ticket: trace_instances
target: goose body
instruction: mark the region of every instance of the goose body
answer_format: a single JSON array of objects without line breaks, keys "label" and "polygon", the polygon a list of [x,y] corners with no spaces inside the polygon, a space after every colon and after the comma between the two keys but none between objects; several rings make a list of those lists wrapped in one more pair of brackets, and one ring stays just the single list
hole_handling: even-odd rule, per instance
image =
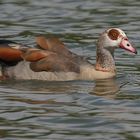
[{"label": "goose body", "polygon": [[102,33],[99,38],[97,43],[96,58],[96,64],[92,64],[86,59],[73,53],[69,50],[65,46],[59,39],[55,38],[51,38],[47,39],[41,36],[36,38],[36,40],[38,47],[34,48],[30,48],[23,45],[8,41],[8,42],[4,41],[0,41],[0,53],[1,75],[1,79],[32,79],[52,81],[57,81],[80,80],[92,80],[112,78],[116,75],[116,71],[115,64],[113,56],[114,50],[116,48],[122,48],[136,54],[137,52],[135,48],[129,42],[127,37],[124,32],[120,29],[116,28],[110,28]]},{"label": "goose body", "polygon": [[84,64],[80,66],[80,73],[74,72],[63,72],[65,71],[57,72],[48,72],[44,71],[38,72],[34,72],[34,71],[30,69],[30,62],[22,61],[21,62],[16,65],[17,66],[8,67],[5,72],[5,75],[10,76],[9,78],[16,79],[22,79],[26,80],[33,79],[41,80],[54,81],[60,81],[77,80],[89,80],[104,79],[113,77],[117,74],[116,73],[110,72],[104,72],[95,70],[95,66],[88,63]]}]

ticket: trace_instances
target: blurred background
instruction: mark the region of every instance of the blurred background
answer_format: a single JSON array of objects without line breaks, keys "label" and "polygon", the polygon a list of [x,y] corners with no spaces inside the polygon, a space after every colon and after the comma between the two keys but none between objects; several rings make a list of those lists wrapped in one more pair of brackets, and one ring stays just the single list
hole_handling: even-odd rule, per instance
[{"label": "blurred background", "polygon": [[140,139],[140,57],[139,53],[140,49],[140,0],[53,0],[0,0],[0,39],[7,39],[28,45],[32,47],[35,45],[35,36],[42,34],[43,35],[48,36],[52,35],[60,38],[70,50],[78,54],[88,57],[91,62],[95,64],[96,54],[96,42],[100,33],[106,29],[112,27],[118,27],[124,30],[132,43],[138,49],[138,55],[133,55],[120,49],[116,50],[115,57],[116,65],[118,74],[116,78],[112,79],[97,81],[79,81],[57,82],[31,81],[0,81],[0,139],[7,140],[42,140],[95,140],[136,140]]}]

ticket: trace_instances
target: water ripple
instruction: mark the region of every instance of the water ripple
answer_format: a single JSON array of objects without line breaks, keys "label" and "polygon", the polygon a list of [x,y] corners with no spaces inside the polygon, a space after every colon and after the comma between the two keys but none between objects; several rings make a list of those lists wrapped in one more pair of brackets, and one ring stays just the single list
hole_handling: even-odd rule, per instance
[{"label": "water ripple", "polygon": [[20,1],[16,0],[0,0],[0,6],[1,11],[0,14],[1,21],[0,22],[0,38],[13,40],[22,43],[26,44],[32,47],[35,45],[35,36],[42,34],[46,36],[57,36],[74,52],[89,58],[92,63],[95,63],[96,49],[96,42],[100,32],[109,27],[119,27],[125,30],[128,36],[134,45],[138,50],[138,56],[133,56],[124,51],[118,49],[115,55],[116,65],[118,74],[116,78],[112,79],[96,81],[81,81],[59,82],[27,81],[4,81],[0,82],[0,138],[4,140],[18,140],[31,139],[36,140],[40,139],[55,140],[59,139],[64,140],[73,140],[77,139],[84,140],[107,140],[111,139],[116,140],[136,140],[140,138],[140,108],[139,99],[140,101],[140,70],[139,55],[140,47],[139,42],[140,31],[139,27],[140,21],[139,15],[140,11],[140,4],[139,0],[130,0],[124,1],[116,0],[112,1],[98,0],[50,0],[38,0],[24,0]]}]

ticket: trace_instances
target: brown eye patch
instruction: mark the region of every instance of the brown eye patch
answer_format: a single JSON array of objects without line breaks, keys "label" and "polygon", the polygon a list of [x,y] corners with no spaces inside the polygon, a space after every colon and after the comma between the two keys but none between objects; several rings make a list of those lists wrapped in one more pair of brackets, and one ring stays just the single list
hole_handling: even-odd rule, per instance
[{"label": "brown eye patch", "polygon": [[111,29],[108,33],[109,38],[113,40],[117,40],[117,39],[119,35],[120,34],[118,30],[114,29]]}]

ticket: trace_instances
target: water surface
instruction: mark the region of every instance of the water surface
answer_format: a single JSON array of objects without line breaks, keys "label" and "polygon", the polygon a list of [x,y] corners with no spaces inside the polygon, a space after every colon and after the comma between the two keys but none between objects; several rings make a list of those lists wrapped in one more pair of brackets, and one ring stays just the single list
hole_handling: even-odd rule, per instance
[{"label": "water surface", "polygon": [[[122,50],[117,50],[115,54],[116,65],[118,74],[116,78],[112,79],[97,81],[80,81],[58,82],[30,81],[4,81],[0,82],[0,138],[4,140],[72,140],[136,140],[140,139],[140,59],[140,55],[135,56]],[[0,0],[0,39],[10,39],[33,47],[35,43],[35,36],[41,34],[48,36],[52,34],[58,37],[73,51],[78,54],[88,57],[92,63],[95,63],[96,42],[99,34],[107,28],[112,27],[118,27],[124,30],[139,52],[140,48],[140,15],[140,0],[99,0],[47,0]]]}]

